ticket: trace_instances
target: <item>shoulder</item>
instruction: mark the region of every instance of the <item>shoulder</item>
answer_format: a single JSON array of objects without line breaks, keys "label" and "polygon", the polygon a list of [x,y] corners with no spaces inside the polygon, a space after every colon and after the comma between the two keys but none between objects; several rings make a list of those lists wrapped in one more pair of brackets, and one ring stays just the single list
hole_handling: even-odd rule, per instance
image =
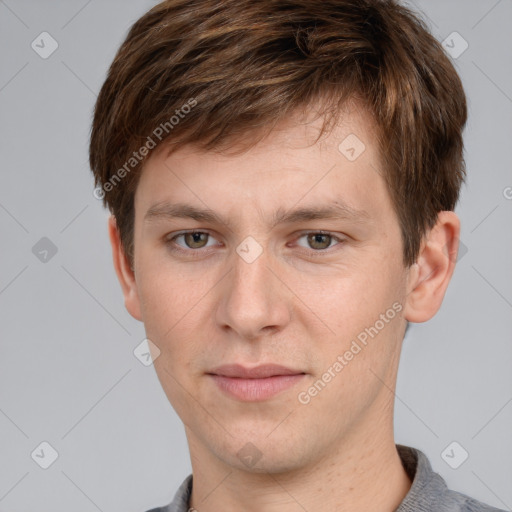
[{"label": "shoulder", "polygon": [[418,449],[402,445],[397,445],[397,449],[402,461],[402,463],[412,482],[411,488],[398,508],[395,512],[506,512],[502,509],[494,508],[460,492],[448,489],[445,481],[438,473],[434,472],[426,455]]},{"label": "shoulder", "polygon": [[506,512],[502,509],[499,509],[486,504],[462,493],[448,489],[443,493],[438,502],[441,510],[461,512]]},{"label": "shoulder", "polygon": [[176,493],[172,502],[165,506],[150,509],[146,512],[188,512],[192,509],[189,509],[189,502],[192,486],[192,473],[183,481]]}]

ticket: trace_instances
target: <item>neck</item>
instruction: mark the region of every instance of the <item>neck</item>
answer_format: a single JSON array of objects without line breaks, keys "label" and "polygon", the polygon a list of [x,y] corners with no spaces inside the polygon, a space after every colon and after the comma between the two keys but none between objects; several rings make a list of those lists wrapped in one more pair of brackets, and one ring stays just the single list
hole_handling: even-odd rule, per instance
[{"label": "neck", "polygon": [[394,512],[411,487],[411,482],[403,467],[393,439],[392,419],[386,426],[373,420],[368,422],[375,427],[371,430],[355,427],[350,434],[327,454],[308,465],[283,473],[256,473],[227,466],[205,449],[187,430],[193,470],[193,487],[190,506],[198,512],[233,512],[241,510],[249,512],[301,512],[321,509],[325,512],[343,510],[349,512]]}]

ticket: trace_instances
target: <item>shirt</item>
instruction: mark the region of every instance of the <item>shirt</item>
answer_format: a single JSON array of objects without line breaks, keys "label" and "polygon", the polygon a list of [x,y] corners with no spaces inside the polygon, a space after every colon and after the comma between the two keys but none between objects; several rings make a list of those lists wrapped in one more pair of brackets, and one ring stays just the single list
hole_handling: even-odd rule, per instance
[{"label": "shirt", "polygon": [[[412,486],[395,512],[506,512],[502,509],[498,509],[485,504],[461,493],[448,489],[444,480],[438,473],[434,472],[426,455],[420,450],[410,447],[397,444],[397,449],[404,468],[412,482]],[[152,509],[147,512],[189,512],[189,501],[192,489],[192,475],[189,475],[181,485],[176,493],[172,502],[166,506]]]}]

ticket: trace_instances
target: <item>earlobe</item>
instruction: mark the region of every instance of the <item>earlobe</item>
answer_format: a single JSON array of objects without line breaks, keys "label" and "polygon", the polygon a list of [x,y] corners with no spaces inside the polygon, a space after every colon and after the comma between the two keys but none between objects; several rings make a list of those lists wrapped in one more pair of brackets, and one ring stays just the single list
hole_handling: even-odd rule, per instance
[{"label": "earlobe", "polygon": [[115,218],[112,214],[108,221],[109,240],[111,244],[114,267],[124,295],[125,306],[129,313],[137,320],[142,321],[140,303],[135,275],[124,252]]},{"label": "earlobe", "polygon": [[422,243],[421,249],[416,263],[410,267],[407,280],[407,296],[405,300],[404,316],[406,320],[417,323],[424,322],[432,318],[439,309],[455,268],[459,243],[460,221],[457,215],[451,211],[443,211],[439,213],[437,221],[433,228],[427,233]]}]

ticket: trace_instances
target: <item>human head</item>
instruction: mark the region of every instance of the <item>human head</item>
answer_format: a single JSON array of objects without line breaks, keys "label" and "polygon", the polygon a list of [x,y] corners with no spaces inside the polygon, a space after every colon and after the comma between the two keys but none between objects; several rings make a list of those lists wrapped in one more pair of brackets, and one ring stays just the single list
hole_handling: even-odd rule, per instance
[{"label": "human head", "polygon": [[[380,428],[390,440],[393,388],[406,321],[425,321],[436,313],[453,270],[454,260],[445,257],[440,247],[449,242],[448,255],[454,253],[458,224],[451,215],[463,176],[462,133],[466,112],[461,82],[441,48],[409,11],[392,1],[285,2],[167,2],[157,6],[135,23],[116,57],[98,99],[91,139],[91,164],[115,219],[110,231],[116,267],[129,313],[145,323],[146,335],[161,351],[154,364],[165,392],[185,424],[191,450],[234,467],[239,446],[250,439],[265,453],[264,470],[287,471],[337,449],[370,434],[377,443]],[[289,210],[308,188],[307,201],[320,205],[344,195],[369,211],[369,222],[349,221],[343,250],[314,260],[283,244],[291,238],[291,226],[265,230],[280,209]],[[210,380],[217,364],[282,363],[302,372],[308,387],[334,372],[338,354],[347,354],[342,375],[310,403],[311,390],[298,401],[289,395],[247,405],[218,394]],[[171,251],[170,232],[187,226],[212,229],[225,244],[198,258]],[[159,222],[146,222],[144,216],[155,217],[161,201],[193,203],[196,210],[204,198],[225,221],[221,224],[202,214],[194,222],[161,216]],[[262,244],[263,254],[247,263],[234,249],[249,234]],[[365,150],[351,163],[337,147],[352,134],[365,143]],[[352,341],[371,331],[375,339],[351,357]],[[315,420],[332,410],[332,422],[312,436]],[[298,407],[291,421],[280,423],[283,411]],[[448,219],[439,230],[429,231],[440,219]],[[433,238],[422,249],[424,232]],[[266,433],[280,426],[271,439]]]},{"label": "human head", "polygon": [[462,130],[466,120],[466,100],[459,77],[441,46],[428,31],[422,21],[394,0],[267,1],[225,0],[221,2],[174,0],[159,3],[133,25],[112,64],[96,104],[90,142],[90,161],[99,195],[115,217],[126,254],[133,266],[134,248],[133,243],[134,195],[144,163],[153,148],[165,144],[171,151],[189,143],[214,151],[228,150],[234,143],[245,139],[249,146],[256,143],[274,126],[299,109],[305,111],[322,98],[318,114],[325,120],[323,131],[328,132],[338,121],[346,103],[354,99],[371,113],[376,125],[384,175],[401,227],[404,265],[411,265],[417,257],[423,235],[433,226],[440,211],[454,209],[464,175]]}]

